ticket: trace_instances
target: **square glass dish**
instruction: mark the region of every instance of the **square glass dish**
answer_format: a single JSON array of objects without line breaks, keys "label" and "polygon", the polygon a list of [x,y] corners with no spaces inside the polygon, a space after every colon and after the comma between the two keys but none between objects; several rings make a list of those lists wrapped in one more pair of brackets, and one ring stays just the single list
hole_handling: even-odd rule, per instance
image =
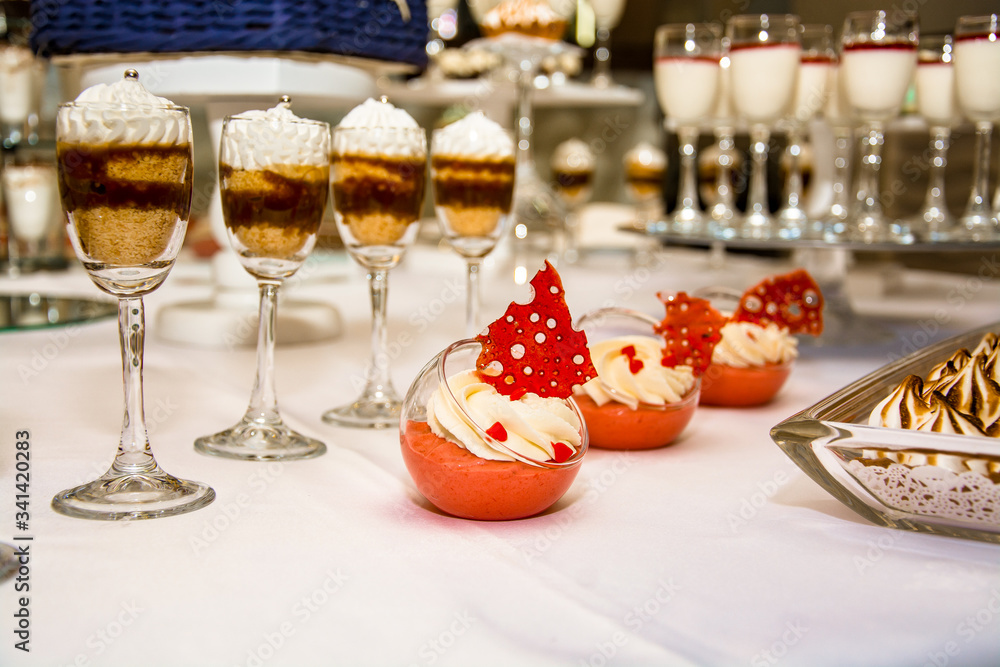
[{"label": "square glass dish", "polygon": [[867,425],[870,411],[910,374],[925,377],[933,367],[964,347],[971,352],[987,332],[1000,333],[1000,321],[936,343],[876,370],[772,428],[770,436],[799,467],[828,492],[865,519],[887,527],[1000,543],[1000,438],[944,434]]}]

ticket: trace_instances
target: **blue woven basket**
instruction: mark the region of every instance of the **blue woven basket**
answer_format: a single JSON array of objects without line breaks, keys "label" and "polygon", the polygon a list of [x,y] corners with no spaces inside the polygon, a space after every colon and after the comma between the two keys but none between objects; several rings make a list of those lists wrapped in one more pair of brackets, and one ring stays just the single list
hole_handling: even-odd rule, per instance
[{"label": "blue woven basket", "polygon": [[428,29],[425,0],[406,0],[410,15],[407,21],[394,0],[31,0],[34,49],[43,56],[100,53],[240,51],[301,51],[356,56],[425,66]]}]

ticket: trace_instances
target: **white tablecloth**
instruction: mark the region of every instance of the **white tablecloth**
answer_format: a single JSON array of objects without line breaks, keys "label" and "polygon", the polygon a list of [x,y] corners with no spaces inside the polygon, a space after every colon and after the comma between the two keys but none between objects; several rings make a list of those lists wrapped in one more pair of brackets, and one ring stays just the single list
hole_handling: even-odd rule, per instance
[{"label": "white tablecloth", "polygon": [[[1000,318],[995,258],[984,255],[981,276],[910,272],[891,282],[874,273],[857,277],[855,306],[900,334],[888,346],[806,347],[789,383],[772,405],[754,409],[701,408],[681,440],[669,448],[633,454],[591,450],[570,493],[552,510],[539,517],[506,523],[478,523],[441,515],[420,498],[402,465],[397,432],[340,429],[321,422],[322,411],[355,398],[368,352],[370,317],[361,270],[337,259],[295,288],[298,295],[335,304],[344,318],[344,334],[331,342],[279,347],[276,356],[278,395],[286,422],[328,443],[329,453],[315,460],[265,464],[206,457],[193,451],[193,439],[234,424],[246,407],[254,372],[254,350],[179,346],[156,338],[155,315],[165,304],[209,296],[206,266],[184,259],[160,290],[147,298],[146,409],[154,452],[169,473],[210,483],[219,495],[211,506],[186,515],[146,521],[107,523],[66,518],[49,509],[53,494],[103,473],[114,453],[121,416],[120,360],[115,320],[53,330],[0,334],[0,499],[0,543],[30,534],[30,591],[16,592],[14,580],[0,585],[0,665],[581,665],[1000,665],[1000,546],[880,528],[857,517],[800,472],[769,438],[768,428],[929,337],[936,339]],[[445,251],[420,246],[390,275],[389,336],[395,384],[402,394],[421,365],[449,342],[463,336],[462,264]],[[574,314],[611,302],[662,314],[654,293],[725,283],[738,288],[789,267],[744,257],[730,257],[725,269],[710,269],[704,253],[675,251],[658,257],[652,269],[633,267],[624,251],[597,253],[562,273]],[[31,431],[30,530],[15,530],[14,441],[16,430]],[[0,288],[95,296],[98,292],[80,270],[0,282]],[[497,266],[485,271],[483,312],[490,319],[528,291]],[[18,600],[29,597],[30,654],[15,649]]]}]

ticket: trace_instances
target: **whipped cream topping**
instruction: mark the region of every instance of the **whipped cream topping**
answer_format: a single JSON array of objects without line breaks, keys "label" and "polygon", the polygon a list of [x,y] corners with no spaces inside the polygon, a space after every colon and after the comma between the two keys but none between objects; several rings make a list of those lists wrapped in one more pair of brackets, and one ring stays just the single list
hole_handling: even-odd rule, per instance
[{"label": "whipped cream topping", "polygon": [[432,152],[437,155],[472,157],[484,160],[500,160],[512,158],[514,154],[514,142],[510,135],[496,122],[488,118],[480,111],[475,111],[452,123],[434,132],[432,136]]},{"label": "whipped cream topping", "polygon": [[227,125],[222,140],[221,160],[235,169],[263,170],[273,165],[306,165],[324,167],[329,163],[330,139],[328,127],[325,123],[300,118],[293,113],[288,102],[283,102],[268,110],[250,110],[232,116]]},{"label": "whipped cream topping", "polygon": [[772,323],[763,327],[753,322],[729,322],[721,328],[722,338],[712,351],[712,363],[738,368],[761,366],[768,364],[780,364],[792,361],[798,357],[797,340],[783,329]]},{"label": "whipped cream topping", "polygon": [[596,158],[588,144],[577,138],[571,138],[559,144],[554,151],[550,161],[550,166],[554,171],[565,172],[590,172],[594,170],[596,165]]},{"label": "whipped cream topping", "polygon": [[667,160],[665,153],[661,150],[648,142],[643,141],[635,146],[625,154],[623,160],[626,166],[636,166],[648,169],[662,170],[666,168]]},{"label": "whipped cream topping", "polygon": [[189,120],[176,113],[157,112],[162,109],[180,109],[169,100],[152,94],[135,78],[126,77],[112,84],[97,84],[81,92],[71,106],[63,107],[57,117],[57,135],[60,141],[98,145],[111,143],[120,144],[177,146],[190,143],[191,128]]},{"label": "whipped cream topping", "polygon": [[391,157],[415,157],[426,156],[426,137],[422,129],[406,111],[398,108],[386,101],[378,101],[370,98],[351,110],[340,122],[334,132],[333,141],[334,152],[338,155],[369,155]]},{"label": "whipped cream topping", "polygon": [[573,388],[577,395],[587,394],[598,406],[614,401],[628,406],[634,410],[641,404],[660,406],[678,402],[688,394],[695,384],[695,378],[691,366],[664,367],[661,362],[663,351],[662,340],[653,337],[633,335],[618,337],[594,343],[589,346],[594,365],[599,375],[583,385]]},{"label": "whipped cream topping", "polygon": [[449,377],[447,381],[453,395],[464,410],[464,414],[451,399],[444,384],[437,388],[427,405],[427,421],[433,433],[456,444],[483,459],[507,461],[517,460],[505,452],[495,448],[478,435],[472,423],[488,431],[498,422],[506,433],[504,445],[521,456],[538,461],[555,459],[554,442],[564,443],[576,452],[581,445],[580,431],[581,425],[575,413],[563,399],[543,398],[530,393],[515,402],[498,393],[492,386],[481,381],[476,371],[468,370]]},{"label": "whipped cream topping", "polygon": [[1000,385],[996,380],[999,339],[995,334],[987,334],[971,353],[964,349],[956,351],[950,358],[933,367],[925,380],[912,374],[874,408],[869,417],[869,425],[942,432],[1000,437]]}]

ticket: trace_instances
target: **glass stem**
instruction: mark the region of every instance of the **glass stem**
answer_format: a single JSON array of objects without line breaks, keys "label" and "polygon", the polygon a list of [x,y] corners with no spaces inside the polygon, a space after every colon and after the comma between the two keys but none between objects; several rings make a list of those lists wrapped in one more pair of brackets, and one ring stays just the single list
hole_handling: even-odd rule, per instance
[{"label": "glass stem", "polygon": [[678,128],[678,136],[680,147],[680,155],[681,159],[677,209],[699,209],[698,189],[696,173],[698,129],[691,127]]},{"label": "glass stem", "polygon": [[768,216],[769,212],[767,185],[767,158],[770,135],[769,127],[762,125],[755,125],[750,130],[752,164],[746,209],[747,215]]},{"label": "glass stem", "polygon": [[264,424],[277,424],[282,421],[278,410],[274,378],[274,359],[277,301],[278,288],[281,282],[277,282],[258,280],[260,294],[256,376],[248,408],[244,420]]},{"label": "glass stem", "polygon": [[466,322],[466,333],[469,337],[473,337],[479,333],[478,325],[480,305],[480,273],[482,265],[482,258],[467,258],[467,279],[466,283],[467,297]]},{"label": "glass stem", "polygon": [[533,129],[533,119],[532,96],[534,82],[535,66],[528,60],[524,60],[521,64],[518,82],[518,94],[516,114],[517,120],[516,134],[517,138],[517,169],[519,176],[522,169],[533,168],[533,158],[531,144]]},{"label": "glass stem", "polygon": [[389,376],[389,361],[386,353],[387,337],[387,292],[388,269],[372,269],[367,275],[370,291],[371,305],[373,317],[372,337],[371,341],[372,351],[372,358],[366,374],[366,386],[364,392],[365,396],[378,399],[394,397],[394,393]]},{"label": "glass stem", "polygon": [[965,216],[981,216],[989,219],[991,215],[988,193],[988,184],[990,161],[990,148],[992,129],[992,123],[988,121],[976,123],[976,138],[974,158],[973,186],[966,210]]},{"label": "glass stem", "polygon": [[803,188],[803,182],[801,165],[802,133],[796,125],[788,129],[788,146],[786,150],[788,157],[788,174],[786,186],[785,201],[787,207],[796,209],[801,207]]},{"label": "glass stem", "polygon": [[594,66],[592,76],[592,85],[599,87],[607,87],[611,83],[610,68],[610,30],[607,28],[597,28],[596,33],[594,59]]},{"label": "glass stem", "polygon": [[842,218],[846,217],[850,202],[850,194],[848,188],[850,180],[850,161],[852,149],[851,143],[852,133],[851,128],[847,126],[836,126],[834,130],[834,175],[832,187],[833,191],[833,199],[831,207],[831,212],[835,218]]},{"label": "glass stem", "polygon": [[947,127],[931,127],[932,137],[930,145],[929,182],[924,206],[925,210],[934,209],[941,211],[946,211],[945,190],[945,170],[947,163],[947,153],[949,149],[951,130]]},{"label": "glass stem", "polygon": [[118,300],[118,315],[123,371],[124,401],[124,413],[119,447],[111,470],[116,474],[135,474],[152,473],[158,469],[150,448],[144,416],[143,383],[144,317],[144,305],[141,297],[123,297]]},{"label": "glass stem", "polygon": [[859,177],[859,185],[856,202],[860,217],[872,219],[881,219],[882,211],[879,193],[879,177],[881,161],[881,152],[884,139],[882,124],[878,122],[871,122],[862,138],[862,162]]},{"label": "glass stem", "polygon": [[732,170],[733,166],[731,154],[734,146],[734,139],[731,129],[725,128],[717,131],[719,153],[720,154],[715,185],[717,197],[716,206],[722,206],[729,210],[733,209],[735,205],[735,194],[733,190]]}]

